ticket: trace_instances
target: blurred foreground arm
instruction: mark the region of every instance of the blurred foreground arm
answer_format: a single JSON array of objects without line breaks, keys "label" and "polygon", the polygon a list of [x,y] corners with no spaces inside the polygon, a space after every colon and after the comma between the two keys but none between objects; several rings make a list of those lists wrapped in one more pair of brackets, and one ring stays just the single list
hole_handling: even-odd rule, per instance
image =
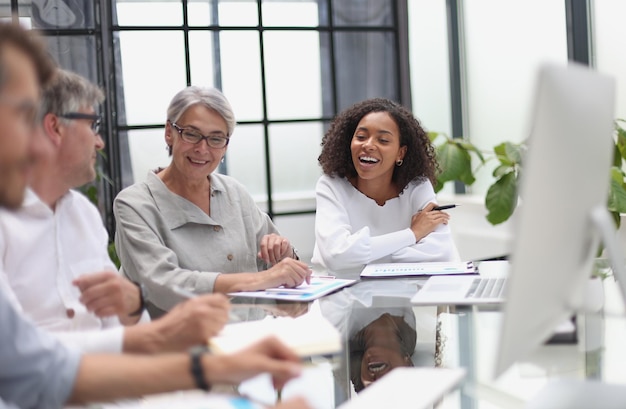
[{"label": "blurred foreground arm", "polygon": [[[169,354],[156,356],[108,355],[86,355],[82,358],[74,386],[68,403],[84,403],[98,401],[107,401],[124,398],[139,397],[144,395],[197,388],[190,370],[191,360],[187,354]],[[283,387],[287,381],[299,375],[301,371],[299,359],[293,352],[274,338],[269,338],[235,354],[219,356],[204,355],[201,360],[205,379],[210,384],[237,384],[247,379],[262,373],[268,373],[272,376],[274,387],[278,389]]]}]

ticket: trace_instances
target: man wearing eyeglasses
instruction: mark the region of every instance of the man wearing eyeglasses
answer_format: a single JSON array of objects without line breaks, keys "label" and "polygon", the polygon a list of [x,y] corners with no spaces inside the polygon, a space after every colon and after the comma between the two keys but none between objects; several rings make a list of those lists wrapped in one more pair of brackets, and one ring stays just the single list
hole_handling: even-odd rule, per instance
[{"label": "man wearing eyeglasses", "polygon": [[[17,211],[0,211],[0,265],[5,272],[0,276],[8,285],[4,292],[17,301],[15,306],[42,328],[55,332],[64,342],[85,351],[110,352],[153,352],[179,350],[201,343],[218,332],[227,320],[228,303],[225,297],[205,297],[179,306],[163,319],[150,323],[144,304],[141,288],[121,276],[110,259],[107,250],[108,237],[96,208],[81,193],[71,190],[95,179],[96,156],[105,145],[99,134],[100,118],[93,109],[103,101],[103,94],[98,87],[79,75],[59,69],[51,83],[44,89],[40,113],[43,137],[39,145],[38,161],[33,167],[30,185],[23,203]],[[140,320],[146,324],[135,325]]]}]

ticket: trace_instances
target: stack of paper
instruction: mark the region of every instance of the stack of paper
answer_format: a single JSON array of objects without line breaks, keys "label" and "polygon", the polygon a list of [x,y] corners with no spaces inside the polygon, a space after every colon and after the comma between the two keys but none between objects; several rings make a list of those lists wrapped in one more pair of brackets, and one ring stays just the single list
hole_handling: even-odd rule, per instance
[{"label": "stack of paper", "polygon": [[226,325],[220,333],[209,340],[209,346],[214,353],[232,353],[249,346],[269,336],[275,336],[282,342],[294,350],[299,357],[324,356],[330,356],[340,353],[342,349],[341,336],[339,331],[322,315],[309,313],[296,318],[286,317],[268,318],[261,320],[236,323]]}]

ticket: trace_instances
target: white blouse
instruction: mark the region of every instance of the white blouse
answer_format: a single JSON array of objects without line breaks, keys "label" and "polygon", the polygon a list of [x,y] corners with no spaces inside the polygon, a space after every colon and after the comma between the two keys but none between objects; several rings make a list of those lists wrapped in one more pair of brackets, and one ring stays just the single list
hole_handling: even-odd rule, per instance
[{"label": "white blouse", "polygon": [[440,225],[431,233],[416,243],[414,235],[410,228],[411,217],[429,203],[436,202],[435,192],[430,181],[412,181],[398,197],[388,200],[382,207],[356,189],[347,179],[322,175],[316,184],[316,211],[315,234],[316,241],[312,261],[332,271],[359,268],[369,263],[452,261],[458,260],[459,256],[448,225]]}]

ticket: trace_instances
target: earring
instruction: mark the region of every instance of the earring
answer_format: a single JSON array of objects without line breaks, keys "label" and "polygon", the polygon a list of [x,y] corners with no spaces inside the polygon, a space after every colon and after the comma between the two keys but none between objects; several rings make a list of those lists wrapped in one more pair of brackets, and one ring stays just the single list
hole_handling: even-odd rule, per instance
[{"label": "earring", "polygon": [[395,163],[397,164],[395,165],[399,167],[403,164],[403,160],[402,159],[398,159]]},{"label": "earring", "polygon": [[169,144],[166,144],[165,150],[168,151],[172,148],[171,147]]},{"label": "earring", "polygon": [[220,162],[223,163],[224,163],[225,159],[226,158],[222,157]]}]

